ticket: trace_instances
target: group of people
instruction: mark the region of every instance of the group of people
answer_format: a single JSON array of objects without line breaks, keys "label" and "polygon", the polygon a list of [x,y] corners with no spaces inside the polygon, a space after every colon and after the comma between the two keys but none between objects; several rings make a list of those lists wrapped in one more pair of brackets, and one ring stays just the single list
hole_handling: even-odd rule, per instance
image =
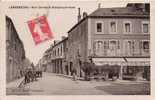
[{"label": "group of people", "polygon": [[25,85],[26,84],[34,81],[38,81],[37,80],[38,77],[42,77],[42,71],[38,71],[34,69],[30,68],[31,69],[26,69],[24,77],[25,77],[24,80]]}]

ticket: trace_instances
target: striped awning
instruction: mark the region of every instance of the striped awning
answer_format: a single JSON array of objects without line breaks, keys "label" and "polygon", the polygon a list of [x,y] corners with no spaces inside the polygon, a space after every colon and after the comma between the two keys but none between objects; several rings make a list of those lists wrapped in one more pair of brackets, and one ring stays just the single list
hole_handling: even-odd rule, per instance
[{"label": "striped awning", "polygon": [[150,58],[126,58],[127,60],[127,66],[150,66]]},{"label": "striped awning", "polygon": [[96,66],[97,65],[106,65],[104,64],[113,65],[121,65],[122,63],[126,63],[125,62],[124,58],[92,58],[92,59]]},{"label": "striped awning", "polygon": [[95,64],[95,65],[99,65],[99,66],[108,64],[109,65],[116,65],[131,66],[150,66],[150,58],[92,58],[92,59]]}]

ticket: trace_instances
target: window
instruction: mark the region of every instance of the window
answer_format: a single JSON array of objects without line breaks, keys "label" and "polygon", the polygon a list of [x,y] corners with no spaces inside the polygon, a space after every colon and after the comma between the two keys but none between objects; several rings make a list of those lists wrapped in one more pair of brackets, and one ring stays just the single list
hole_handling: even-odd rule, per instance
[{"label": "window", "polygon": [[116,31],[116,23],[117,22],[113,21],[111,22],[110,23],[110,33],[115,33]]},{"label": "window", "polygon": [[100,55],[102,54],[103,46],[103,41],[98,40],[96,41],[95,42],[95,54]]},{"label": "window", "polygon": [[111,56],[116,56],[117,55],[116,50],[117,52],[117,44],[116,40],[113,40],[109,41],[109,51],[110,49],[109,54]]},{"label": "window", "polygon": [[125,22],[124,25],[124,29],[125,33],[131,33],[131,23],[129,22]]},{"label": "window", "polygon": [[103,23],[101,22],[97,22],[96,25],[96,32],[98,33],[102,33],[103,31]]},{"label": "window", "polygon": [[108,41],[104,41],[104,49],[109,49],[109,42]]},{"label": "window", "polygon": [[102,23],[97,23],[97,32],[102,32]]},{"label": "window", "polygon": [[142,22],[142,33],[149,33],[149,23],[147,22]]},{"label": "window", "polygon": [[114,40],[112,41],[110,41],[110,50],[114,51],[115,49],[116,51],[116,41]]},{"label": "window", "polygon": [[143,33],[148,33],[148,24],[143,24]]},{"label": "window", "polygon": [[144,52],[148,53],[149,51],[149,41],[143,41],[142,44],[142,48]]},{"label": "window", "polygon": [[125,23],[125,32],[130,32],[130,23]]},{"label": "window", "polygon": [[102,45],[102,41],[97,41],[96,44],[96,50],[99,50],[100,52]]},{"label": "window", "polygon": [[132,42],[131,41],[127,41],[127,49],[131,49],[132,45],[131,47],[132,43],[131,45]]},{"label": "window", "polygon": [[125,40],[124,45],[125,43],[124,48],[126,57],[127,56],[131,56],[133,54],[134,46],[134,41],[130,40]]}]

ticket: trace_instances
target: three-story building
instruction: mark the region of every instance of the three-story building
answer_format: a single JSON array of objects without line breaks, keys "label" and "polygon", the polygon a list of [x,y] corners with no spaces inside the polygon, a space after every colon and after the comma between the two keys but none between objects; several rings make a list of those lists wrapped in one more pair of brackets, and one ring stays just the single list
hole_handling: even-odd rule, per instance
[{"label": "three-story building", "polygon": [[49,72],[60,74],[64,74],[69,75],[71,74],[71,71],[68,66],[68,59],[67,61],[68,57],[68,37],[65,37],[63,36],[61,41],[57,40],[54,40],[54,43],[45,51],[43,56],[38,63],[38,66],[44,70],[44,71]]},{"label": "three-story building", "polygon": [[[106,65],[113,66],[119,66],[119,72],[118,70],[119,78],[131,78],[133,77],[137,79],[145,79],[143,78],[149,79],[150,67],[150,32],[149,28],[150,24],[150,17],[149,4],[144,4],[138,3],[134,4],[130,3],[125,7],[107,8],[99,8],[89,15],[85,13],[83,13],[83,18],[81,19],[77,19],[79,20],[77,24],[72,27],[68,32],[68,36],[69,50],[68,57],[69,67],[72,68],[76,67],[78,74],[78,76],[81,76],[81,62],[86,62],[90,59],[98,66]],[[78,18],[81,18],[79,14]]]}]

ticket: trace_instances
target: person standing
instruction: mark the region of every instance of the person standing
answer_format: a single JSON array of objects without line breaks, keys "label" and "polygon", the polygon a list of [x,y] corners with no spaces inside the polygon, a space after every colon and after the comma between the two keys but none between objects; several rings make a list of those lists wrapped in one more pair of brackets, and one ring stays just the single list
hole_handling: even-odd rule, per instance
[{"label": "person standing", "polygon": [[72,72],[73,76],[73,80],[76,81],[77,79],[77,72],[75,68],[74,68]]},{"label": "person standing", "polygon": [[24,73],[24,82],[25,84],[29,83],[28,70],[26,69]]}]

